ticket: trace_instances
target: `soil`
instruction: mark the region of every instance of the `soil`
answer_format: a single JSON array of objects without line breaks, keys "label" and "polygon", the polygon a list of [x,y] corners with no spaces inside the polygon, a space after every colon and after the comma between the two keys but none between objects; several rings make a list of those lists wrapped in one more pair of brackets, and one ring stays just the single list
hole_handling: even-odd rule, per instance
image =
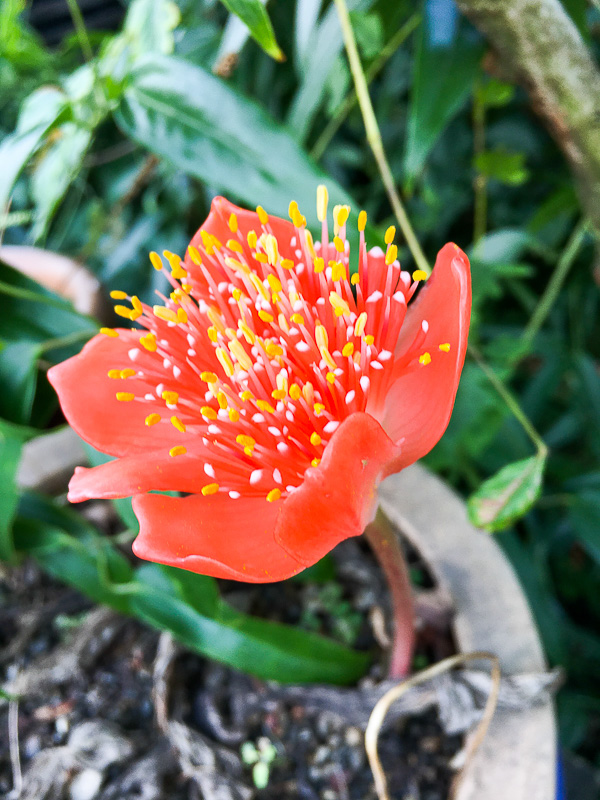
[{"label": "soil", "polygon": [[[93,605],[77,592],[50,579],[30,562],[0,575],[0,686],[22,675],[19,706],[0,697],[0,796],[8,795],[23,772],[22,800],[198,800],[249,800],[253,797],[269,800],[371,800],[376,797],[363,743],[364,731],[328,708],[328,692],[336,692],[323,687],[320,708],[302,701],[303,689],[290,693],[181,649],[167,636]],[[360,540],[343,543],[334,552],[338,580],[319,585],[293,581],[261,587],[221,582],[228,600],[244,610],[301,625],[363,648],[384,645],[389,622],[383,579],[365,544]],[[380,735],[379,751],[393,800],[446,800],[453,775],[450,763],[462,744],[462,736],[446,737],[433,710],[396,721]],[[421,667],[454,652],[448,614],[431,600],[436,590],[415,553],[410,554],[411,570],[419,585],[417,666]],[[268,782],[262,790],[254,787],[253,768],[240,757],[249,750],[268,762]],[[363,682],[363,686],[374,685],[384,677],[384,648]],[[20,767],[14,760],[18,740]],[[12,760],[8,734],[12,726]]]}]

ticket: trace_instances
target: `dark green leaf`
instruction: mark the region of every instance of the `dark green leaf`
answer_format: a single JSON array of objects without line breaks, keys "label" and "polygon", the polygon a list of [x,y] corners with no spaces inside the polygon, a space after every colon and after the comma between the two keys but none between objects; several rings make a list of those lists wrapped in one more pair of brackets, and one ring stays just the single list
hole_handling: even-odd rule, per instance
[{"label": "dark green leaf", "polygon": [[507,527],[530,510],[540,495],[546,459],[545,455],[538,455],[509,464],[483,483],[479,489],[469,498],[467,505],[470,518],[473,523],[490,531],[498,531]]},{"label": "dark green leaf", "polygon": [[252,36],[269,56],[281,62],[285,57],[278,45],[270,19],[264,5],[258,0],[221,0],[229,12],[239,17],[248,28]]},{"label": "dark green leaf", "polygon": [[526,182],[529,178],[529,174],[524,165],[525,161],[525,153],[510,153],[503,150],[494,150],[480,153],[474,158],[474,165],[477,170],[488,178],[494,179],[504,184],[514,186],[518,186]]},{"label": "dark green leaf", "polygon": [[419,41],[414,67],[412,96],[409,111],[407,138],[404,166],[406,176],[411,180],[419,174],[431,150],[449,122],[465,103],[470,94],[479,71],[479,65],[484,49],[480,40],[473,38],[473,34],[462,17],[450,44],[437,44],[430,31],[431,18],[427,17],[421,26]]},{"label": "dark green leaf", "polygon": [[32,430],[11,424],[0,418],[0,556],[0,560],[10,560],[14,554],[14,550],[12,538],[12,523],[15,515],[18,502],[18,490],[16,484],[16,475],[21,455],[22,444],[34,434]]}]

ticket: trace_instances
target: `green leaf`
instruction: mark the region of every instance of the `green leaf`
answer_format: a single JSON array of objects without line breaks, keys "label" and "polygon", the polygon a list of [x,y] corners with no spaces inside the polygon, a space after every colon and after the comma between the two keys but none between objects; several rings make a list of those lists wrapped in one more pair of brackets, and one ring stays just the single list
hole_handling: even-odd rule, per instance
[{"label": "green leaf", "polygon": [[72,182],[79,172],[92,137],[91,131],[81,127],[74,123],[68,122],[57,128],[52,143],[45,151],[37,163],[31,179],[31,191],[35,206],[35,221],[32,231],[33,240],[37,240],[43,237],[58,205]]},{"label": "green leaf", "polygon": [[310,226],[318,227],[315,204],[316,184],[326,183],[332,204],[353,203],[345,191],[325,175],[306,155],[286,130],[267,115],[258,105],[239,94],[223,81],[195,66],[169,57],[146,58],[130,77],[130,83],[117,116],[117,122],[125,133],[189,174],[253,207],[260,204],[270,212],[286,218],[290,199],[296,199]]},{"label": "green leaf", "polygon": [[437,45],[430,31],[431,20],[427,17],[422,24],[414,66],[412,98],[410,103],[404,169],[408,178],[413,179],[419,174],[431,150],[446,127],[469,97],[479,70],[479,65],[485,48],[480,40],[474,39],[465,21],[462,17],[450,44]]},{"label": "green leaf", "polygon": [[540,495],[546,459],[544,454],[534,456],[509,464],[483,483],[481,487],[469,498],[467,505],[469,516],[473,524],[492,532],[501,530],[509,526],[530,510]]},{"label": "green leaf", "polygon": [[479,172],[488,178],[494,179],[504,184],[514,186],[518,186],[526,182],[529,178],[529,173],[525,166],[525,153],[510,153],[499,149],[479,153],[474,160],[474,166]]},{"label": "green leaf", "polygon": [[267,54],[278,61],[282,61],[286,58],[277,43],[271,21],[263,4],[258,0],[222,0],[223,5],[233,14],[239,18],[248,28],[252,36]]},{"label": "green leaf", "polygon": [[168,0],[134,0],[129,7],[124,25],[125,38],[132,44],[136,56],[151,52],[169,54],[173,51],[174,45],[173,30],[180,24],[180,12],[177,4]]},{"label": "green leaf", "polygon": [[496,107],[501,107],[508,104],[513,98],[515,93],[515,85],[507,83],[492,78],[477,87],[476,93],[478,101],[489,108]]},{"label": "green leaf", "polygon": [[17,508],[19,492],[16,483],[16,475],[24,442],[34,435],[33,430],[10,424],[7,420],[0,419],[0,560],[11,560],[15,553],[12,538],[12,524]]},{"label": "green leaf", "polygon": [[372,59],[381,52],[384,44],[384,36],[383,25],[380,16],[376,13],[365,13],[361,11],[355,11],[350,14],[351,21],[359,49],[363,58],[368,60]]}]

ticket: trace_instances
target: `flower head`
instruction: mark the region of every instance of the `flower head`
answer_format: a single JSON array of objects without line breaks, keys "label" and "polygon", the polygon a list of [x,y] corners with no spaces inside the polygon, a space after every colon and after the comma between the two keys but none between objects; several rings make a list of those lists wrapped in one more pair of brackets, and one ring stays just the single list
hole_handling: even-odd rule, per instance
[{"label": "flower head", "polygon": [[[122,292],[112,292],[118,315],[142,325],[142,329],[103,329],[74,357],[48,371],[68,422],[86,441],[118,459],[92,469],[78,468],[70,483],[69,500],[132,496],[141,529],[133,549],[140,557],[220,577],[260,582],[284,579],[314,563],[341,540],[361,533],[374,514],[378,481],[428,453],[448,424],[465,355],[470,311],[470,277],[467,257],[452,243],[440,252],[431,278],[411,302],[426,273],[401,271],[392,227],[386,233],[387,250],[365,249],[365,213],[359,216],[360,241],[357,272],[351,275],[346,227],[349,207],[337,206],[333,212],[333,237],[328,236],[326,187],[318,187],[317,203],[323,238],[314,243],[296,203],[290,203],[291,223],[268,215],[260,206],[254,214],[217,197],[206,222],[194,237],[183,261],[175,253],[151,254],[152,265],[165,273],[173,291],[151,307]],[[182,498],[149,493],[168,489],[188,494]]]}]

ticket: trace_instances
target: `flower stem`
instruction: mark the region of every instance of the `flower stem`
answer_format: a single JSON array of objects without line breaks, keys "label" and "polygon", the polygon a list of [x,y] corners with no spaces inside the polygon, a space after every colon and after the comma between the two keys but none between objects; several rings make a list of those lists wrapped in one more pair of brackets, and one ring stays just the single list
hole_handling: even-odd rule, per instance
[{"label": "flower stem", "polygon": [[392,526],[381,510],[377,510],[376,519],[365,528],[365,536],[385,575],[391,596],[394,625],[393,643],[390,656],[389,677],[393,679],[405,678],[410,671],[414,646],[414,611],[408,567],[395,532]]},{"label": "flower stem", "polygon": [[338,15],[361,113],[365,127],[368,142],[374,155],[381,177],[393,210],[411,253],[418,268],[424,271],[427,275],[431,274],[431,269],[419,243],[395,186],[393,176],[385,152],[379,128],[371,101],[366,78],[360,59],[348,10],[346,0],[335,0]]}]

